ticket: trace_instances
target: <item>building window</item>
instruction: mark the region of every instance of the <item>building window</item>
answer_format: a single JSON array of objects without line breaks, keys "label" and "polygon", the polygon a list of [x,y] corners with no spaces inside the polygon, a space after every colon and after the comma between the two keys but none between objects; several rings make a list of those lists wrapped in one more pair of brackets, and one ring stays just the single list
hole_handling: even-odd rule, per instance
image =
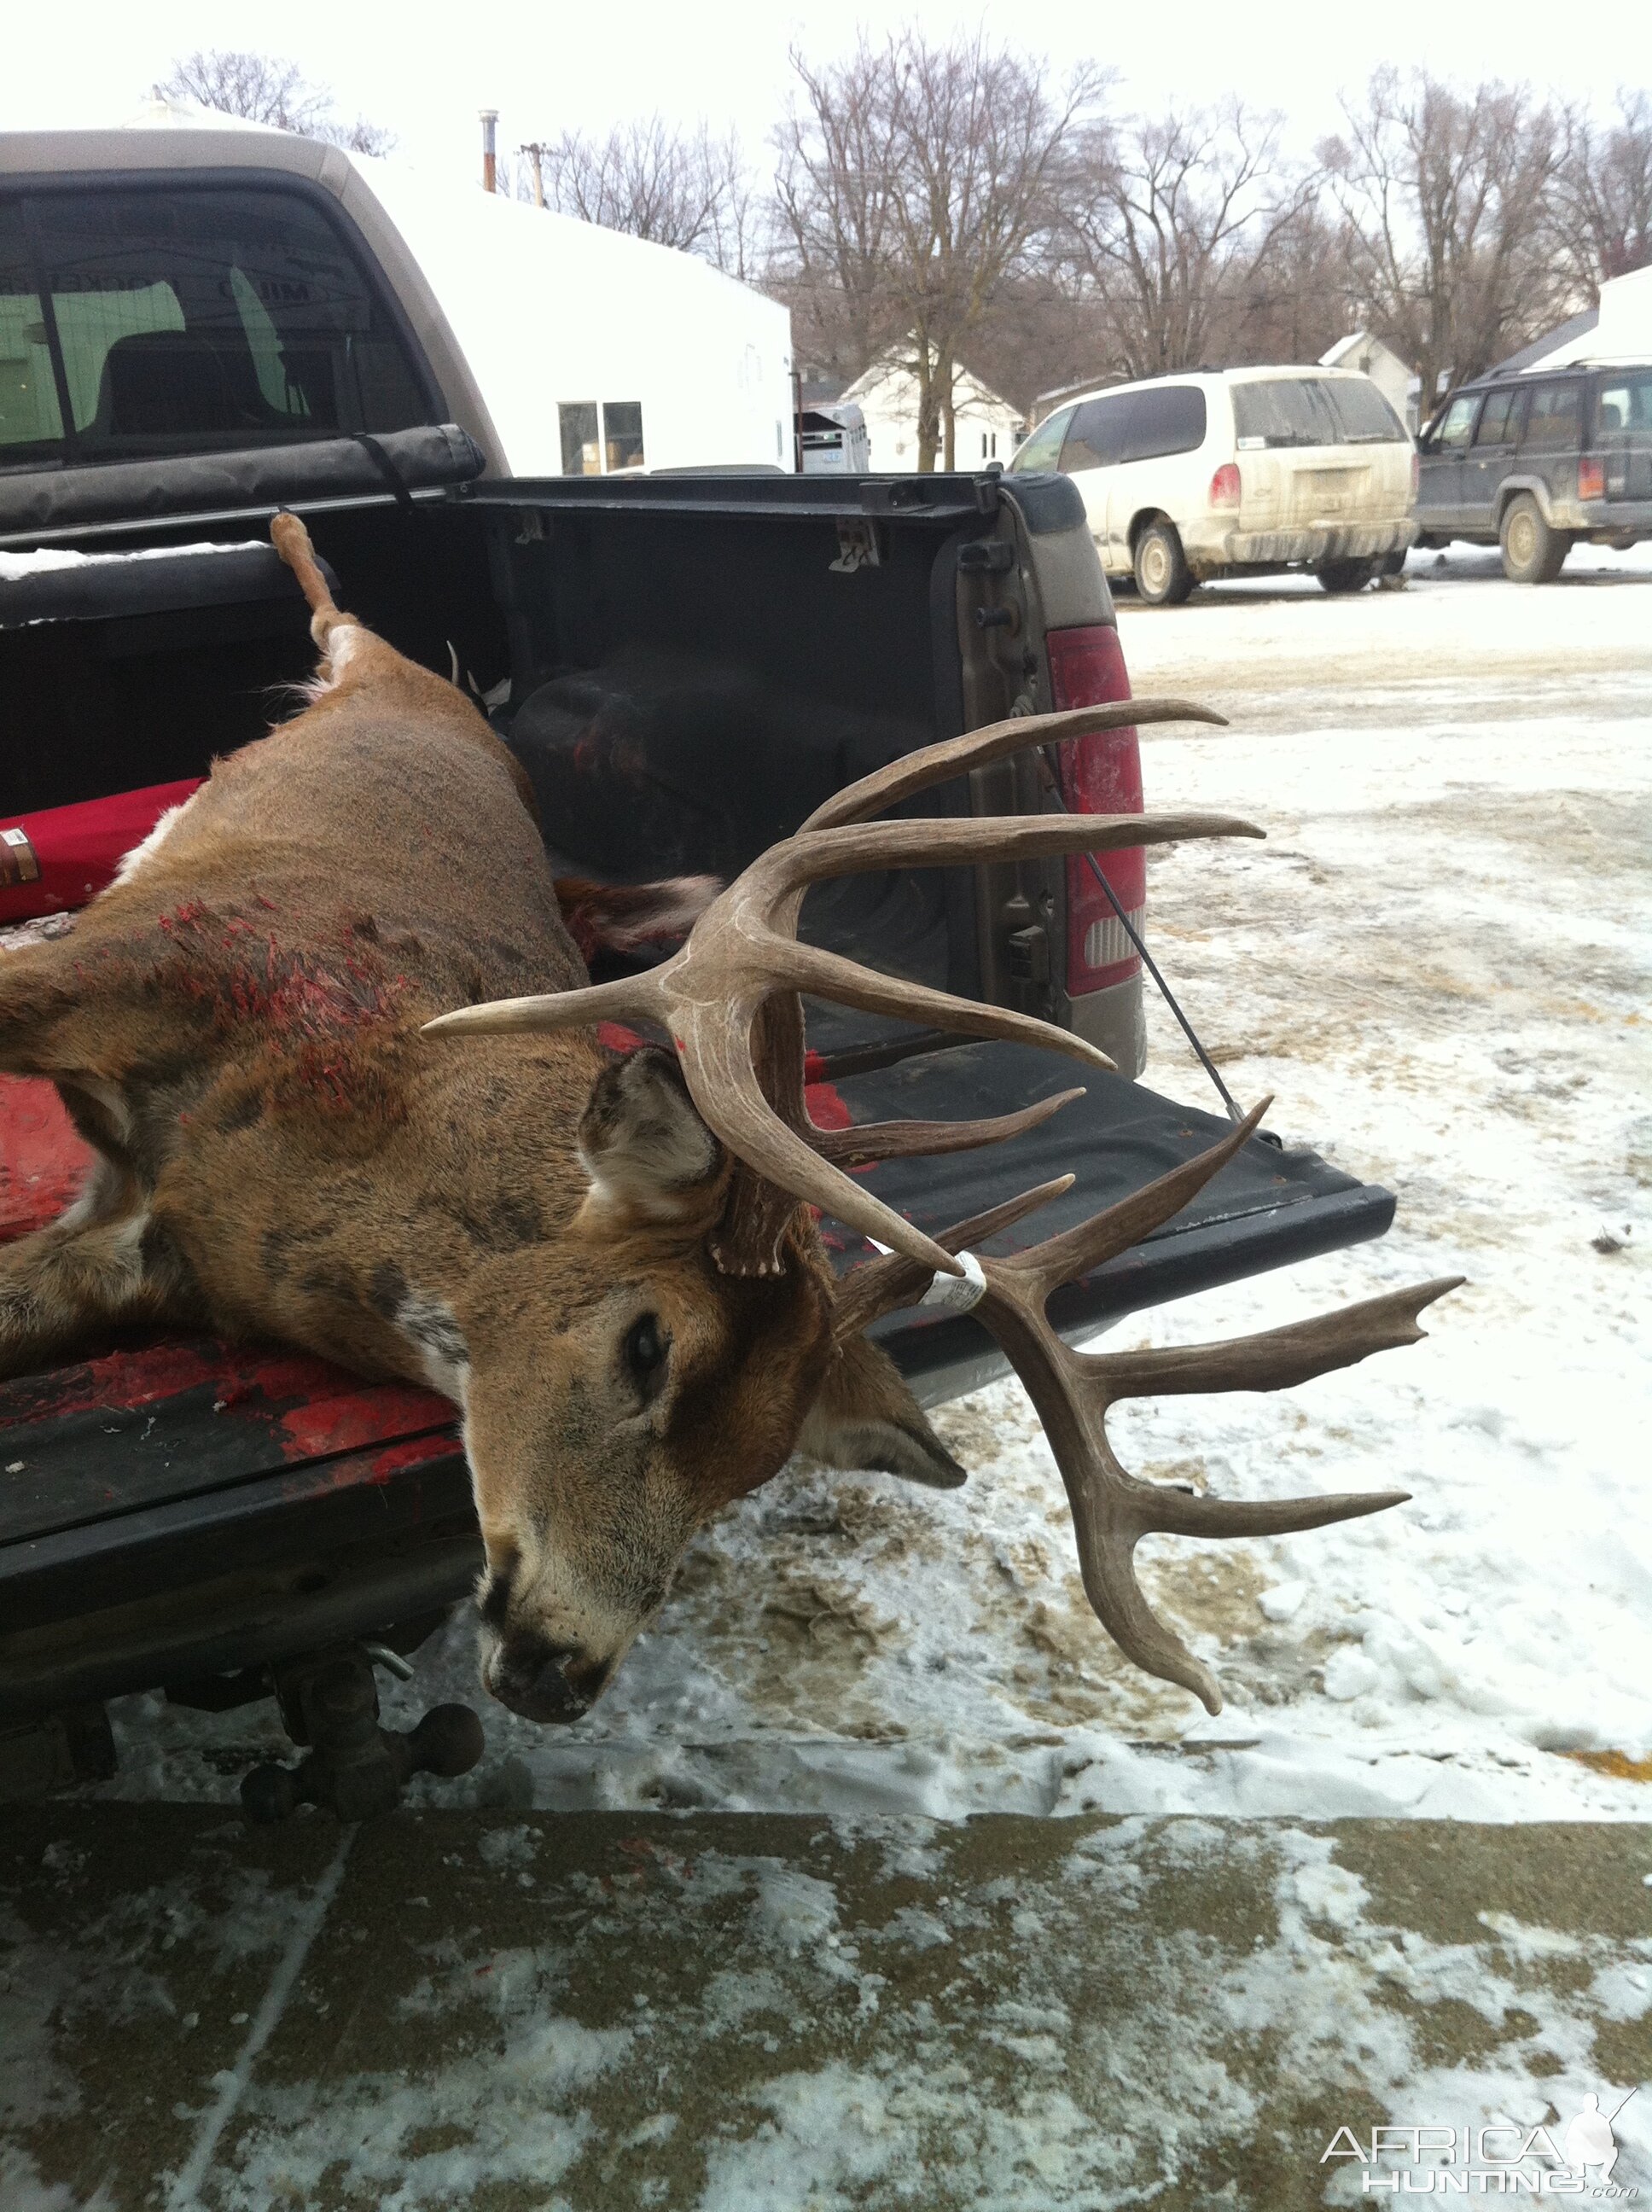
[{"label": "building window", "polygon": [[601,474],[601,457],[598,428],[598,410],[595,402],[562,404],[559,410],[562,474],[573,477]]},{"label": "building window", "polygon": [[634,402],[564,403],[559,408],[562,474],[572,476],[593,476],[641,469],[645,465],[641,404]]},{"label": "building window", "polygon": [[641,404],[635,402],[604,402],[603,410],[606,473],[643,468],[645,462]]}]

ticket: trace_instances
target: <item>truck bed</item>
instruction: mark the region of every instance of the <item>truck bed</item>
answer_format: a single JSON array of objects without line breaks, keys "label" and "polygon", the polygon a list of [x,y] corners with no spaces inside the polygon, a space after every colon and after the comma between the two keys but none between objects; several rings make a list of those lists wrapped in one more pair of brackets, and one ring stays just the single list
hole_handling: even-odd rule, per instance
[{"label": "truck bed", "polygon": [[[0,1387],[0,1722],[165,1683],[187,1697],[230,1672],[339,1638],[419,1622],[467,1594],[482,1559],[452,1407],[432,1394],[397,1384],[373,1385],[288,1349],[128,1337],[87,1360]],[[1131,1311],[1384,1233],[1395,1201],[1311,1154],[1258,1137],[1163,1229],[1060,1294],[1052,1314],[1070,1339],[1093,1334]],[[1077,1173],[1073,1189],[993,1246],[1009,1251],[1080,1219],[1208,1146],[1228,1125],[1115,1076],[1090,1074],[1086,1096],[1027,1137],[948,1160],[944,1177],[928,1160],[889,1163],[867,1171],[878,1194],[931,1231],[1063,1172]],[[1072,1085],[1071,1064],[1029,1048],[966,1044],[847,1073],[826,1066],[810,1098],[823,1127],[908,1117],[965,1118],[999,1113]],[[15,1235],[55,1212],[78,1177],[78,1144],[47,1085],[9,1082],[0,1096],[0,1235]],[[890,1316],[875,1331],[927,1403],[949,1398],[1005,1370],[991,1340],[969,1316]],[[871,1256],[859,1235],[829,1220],[822,1225],[840,1271]]]}]

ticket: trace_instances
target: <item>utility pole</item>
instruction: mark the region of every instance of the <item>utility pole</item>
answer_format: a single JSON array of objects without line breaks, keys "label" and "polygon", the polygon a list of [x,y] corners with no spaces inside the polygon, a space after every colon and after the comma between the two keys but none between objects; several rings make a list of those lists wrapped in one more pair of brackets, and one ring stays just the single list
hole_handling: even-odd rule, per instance
[{"label": "utility pole", "polygon": [[495,128],[498,118],[498,110],[484,109],[478,112],[483,128],[483,187],[488,193],[496,193],[497,185]]},{"label": "utility pole", "polygon": [[534,185],[534,204],[543,210],[546,205],[544,185],[543,166],[544,158],[548,149],[543,143],[536,142],[519,146],[519,153],[526,155],[531,163]]}]

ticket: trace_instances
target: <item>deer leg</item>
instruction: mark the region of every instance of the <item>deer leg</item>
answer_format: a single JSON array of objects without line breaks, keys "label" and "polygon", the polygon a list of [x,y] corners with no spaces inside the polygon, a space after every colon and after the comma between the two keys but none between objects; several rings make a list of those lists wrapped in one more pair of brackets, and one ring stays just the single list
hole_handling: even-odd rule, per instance
[{"label": "deer leg", "polygon": [[0,951],[0,1073],[25,1076],[55,1074],[63,1065],[64,1034],[84,1004],[86,994],[76,973],[76,957],[84,949],[70,938]]},{"label": "deer leg", "polygon": [[118,1324],[174,1324],[199,1318],[187,1270],[166,1236],[154,1228],[147,1205],[127,1173],[114,1161],[99,1160],[82,1194],[58,1220],[0,1250],[0,1377],[32,1372],[60,1357],[102,1328]]}]

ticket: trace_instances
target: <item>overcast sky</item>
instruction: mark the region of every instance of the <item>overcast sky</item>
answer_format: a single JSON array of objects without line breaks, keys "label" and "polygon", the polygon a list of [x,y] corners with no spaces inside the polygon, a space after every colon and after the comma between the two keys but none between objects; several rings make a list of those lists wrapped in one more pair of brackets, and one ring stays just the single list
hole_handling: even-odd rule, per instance
[{"label": "overcast sky", "polygon": [[598,127],[658,109],[673,119],[738,125],[755,156],[787,95],[790,44],[817,58],[841,52],[861,23],[876,34],[914,17],[934,37],[984,19],[992,33],[1045,52],[1060,66],[1083,58],[1117,70],[1125,106],[1211,100],[1230,93],[1287,115],[1291,144],[1303,153],[1336,122],[1339,92],[1357,91],[1376,65],[1424,62],[1436,73],[1473,82],[1494,72],[1607,109],[1619,85],[1652,87],[1652,8],[1643,0],[1574,20],[1524,0],[1498,5],[1415,9],[1367,0],[1329,0],[1313,7],[1163,0],[1110,8],[1090,0],[955,9],[941,0],[869,0],[860,7],[645,0],[606,8],[499,0],[457,8],[428,1],[287,0],[278,8],[238,0],[9,1],[0,72],[0,129],[95,125],[124,120],[174,58],[199,46],[240,46],[282,54],[337,93],[341,108],[386,125],[420,165],[474,172],[479,106],[499,107],[501,150],[572,127]]}]

